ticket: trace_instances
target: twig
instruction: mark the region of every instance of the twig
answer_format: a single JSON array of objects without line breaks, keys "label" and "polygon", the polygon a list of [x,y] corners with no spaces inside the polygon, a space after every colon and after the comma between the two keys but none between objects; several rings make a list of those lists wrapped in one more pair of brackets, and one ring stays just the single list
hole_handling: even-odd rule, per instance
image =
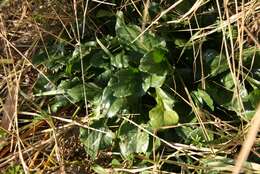
[{"label": "twig", "polygon": [[244,142],[241,150],[237,158],[237,160],[234,168],[232,173],[235,174],[239,174],[240,171],[244,163],[247,159],[251,149],[253,145],[257,135],[260,125],[260,105],[259,105],[253,118],[251,122],[251,124],[246,138]]}]

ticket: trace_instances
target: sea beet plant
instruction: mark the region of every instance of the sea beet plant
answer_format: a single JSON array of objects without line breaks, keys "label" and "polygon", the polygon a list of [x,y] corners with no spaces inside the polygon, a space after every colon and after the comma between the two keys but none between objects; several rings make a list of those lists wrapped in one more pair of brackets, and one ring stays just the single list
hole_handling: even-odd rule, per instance
[{"label": "sea beet plant", "polygon": [[[81,141],[84,143],[86,151],[91,157],[95,159],[99,150],[111,147],[118,140],[120,149],[123,156],[131,155],[133,153],[148,153],[148,148],[152,142],[149,135],[130,123],[124,120],[123,117],[127,117],[151,131],[159,129],[164,126],[172,126],[178,123],[179,117],[174,108],[175,97],[163,90],[165,81],[168,77],[168,73],[174,73],[174,69],[169,62],[168,57],[168,50],[166,47],[166,42],[150,32],[146,33],[133,42],[141,32],[141,28],[135,25],[125,23],[122,12],[120,10],[116,16],[116,21],[115,30],[116,36],[113,37],[108,35],[101,39],[96,38],[96,40],[87,42],[80,45],[71,53],[67,54],[60,50],[58,50],[51,55],[50,59],[39,62],[50,68],[51,73],[49,77],[59,74],[51,81],[56,83],[56,87],[46,81],[46,84],[39,84],[36,86],[50,86],[49,90],[43,89],[39,89],[35,96],[54,95],[51,107],[53,113],[57,112],[60,108],[68,105],[84,103],[85,96],[89,104],[87,109],[91,108],[91,115],[87,116],[89,121],[88,125],[104,132],[89,130],[82,128],[80,132]],[[86,80],[83,83],[80,71],[83,71]],[[109,127],[118,126],[118,130],[112,131]],[[144,96],[150,99],[144,101]],[[79,65],[84,62],[82,67]]]},{"label": "sea beet plant", "polygon": [[[0,49],[1,59],[0,79],[5,79],[0,84],[0,105],[4,116],[13,115],[14,121],[6,119],[6,124],[0,130],[0,169],[18,156],[22,163],[8,166],[5,171],[9,173],[28,171],[43,173],[60,170],[59,172],[84,173],[158,173],[162,172],[187,173],[223,173],[232,171],[235,164],[244,160],[237,157],[247,133],[256,117],[257,106],[260,101],[260,61],[259,38],[259,2],[252,0],[239,2],[231,0],[226,2],[205,0],[131,1],[126,0],[96,1],[35,1],[27,0],[18,11],[14,2],[2,1],[0,7],[10,4],[14,6],[14,11],[0,19],[0,43],[6,46]],[[259,134],[251,151],[243,167],[243,172],[253,173],[260,170]],[[9,107],[12,101],[17,107]],[[6,127],[12,127],[7,132]]]},{"label": "sea beet plant", "polygon": [[[158,133],[163,138],[172,134],[184,142],[212,148],[210,144],[217,141],[225,141],[229,136],[218,136],[213,129],[207,126],[193,128],[192,126],[183,126],[175,129],[171,129],[180,122],[201,123],[210,117],[210,113],[222,115],[227,120],[235,119],[239,122],[250,120],[259,98],[259,85],[257,80],[258,72],[255,68],[259,60],[255,58],[251,75],[242,74],[245,78],[246,87],[243,83],[234,84],[232,74],[229,69],[229,62],[225,55],[212,48],[206,48],[201,60],[203,64],[201,68],[206,78],[203,83],[192,82],[193,77],[199,80],[202,72],[192,73],[189,68],[184,68],[183,65],[189,66],[189,60],[181,63],[173,62],[173,53],[167,45],[167,39],[150,31],[142,34],[142,30],[139,26],[125,22],[123,13],[119,10],[116,14],[115,31],[114,36],[106,35],[91,41],[84,42],[76,46],[73,51],[67,51],[60,42],[56,50],[51,49],[49,58],[39,62],[39,57],[43,56],[41,52],[36,56],[37,64],[42,64],[48,67],[51,83],[40,77],[36,86],[42,87],[35,89],[35,96],[54,96],[50,102],[52,113],[56,113],[62,108],[71,105],[77,105],[86,109],[88,122],[86,124],[95,129],[80,128],[80,139],[87,153],[93,160],[97,158],[100,151],[110,149],[118,149],[123,158],[132,161],[134,158],[133,154],[141,154],[148,155],[160,147],[158,138],[153,137]],[[246,61],[245,65],[251,65],[253,55],[259,58],[259,51],[253,47],[244,50],[243,56]],[[184,54],[189,56],[192,51],[188,41],[182,44],[183,39],[175,39],[178,50],[185,49]],[[183,98],[191,102],[189,107],[175,92],[185,91],[185,87],[192,91],[188,96]],[[201,118],[197,115],[206,109],[209,113]],[[233,92],[236,88],[240,97],[235,97]],[[237,120],[237,115],[243,115],[242,120]],[[196,66],[200,67],[199,62],[195,62]],[[173,88],[174,83],[178,88]],[[247,90],[246,86],[250,86]]]}]

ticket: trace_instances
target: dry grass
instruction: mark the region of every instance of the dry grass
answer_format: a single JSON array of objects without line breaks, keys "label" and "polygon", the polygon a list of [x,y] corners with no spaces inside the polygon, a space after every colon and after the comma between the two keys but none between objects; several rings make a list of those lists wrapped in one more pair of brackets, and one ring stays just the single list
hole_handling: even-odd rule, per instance
[{"label": "dry grass", "polygon": [[[38,73],[44,74],[44,69],[33,66],[31,62],[31,58],[40,47],[44,47],[48,39],[59,39],[66,25],[69,25],[71,16],[69,16],[68,9],[63,8],[67,6],[59,6],[51,4],[46,4],[44,1],[35,3],[32,1],[8,1],[1,9],[1,29],[0,33],[1,37],[1,75],[1,96],[7,96],[2,101],[2,129],[6,134],[6,138],[2,140],[3,146],[0,153],[1,158],[0,162],[1,169],[20,161],[22,165],[24,172],[27,173],[34,171],[49,170],[49,166],[54,167],[59,165],[60,171],[64,170],[64,162],[59,145],[58,141],[65,130],[62,128],[57,128],[52,118],[35,118],[29,113],[36,113],[41,112],[41,106],[46,101],[33,101],[32,94],[32,90]],[[26,123],[26,120],[30,121],[23,128],[19,125]],[[24,112],[27,114],[22,114]],[[49,131],[44,131],[49,129]]]},{"label": "dry grass", "polygon": [[237,158],[237,161],[233,171],[233,174],[237,174],[240,173],[241,169],[243,166],[243,165],[247,159],[250,153],[251,149],[253,146],[257,136],[260,126],[260,107],[259,105],[254,116],[249,126],[249,128],[247,136],[244,142],[241,150]]}]

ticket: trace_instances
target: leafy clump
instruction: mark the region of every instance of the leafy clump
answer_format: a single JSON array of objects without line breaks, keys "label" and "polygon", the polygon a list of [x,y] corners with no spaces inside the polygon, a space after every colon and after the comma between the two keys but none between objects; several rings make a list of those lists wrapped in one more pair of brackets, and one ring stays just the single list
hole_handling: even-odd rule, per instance
[{"label": "leafy clump", "polygon": [[[79,133],[79,138],[87,154],[93,161],[98,160],[105,154],[114,159],[108,165],[116,168],[133,167],[149,168],[151,165],[156,172],[157,167],[170,172],[205,173],[204,167],[212,166],[211,156],[231,157],[236,156],[237,146],[240,141],[244,127],[252,118],[260,100],[260,56],[258,48],[249,44],[243,43],[243,51],[238,43],[240,40],[235,22],[225,26],[228,22],[224,16],[218,16],[218,11],[226,8],[221,8],[211,0],[206,2],[200,1],[179,1],[174,5],[167,1],[158,3],[147,1],[146,8],[139,0],[135,5],[126,7],[131,13],[119,11],[114,12],[119,9],[93,8],[93,17],[100,28],[94,36],[91,32],[82,36],[81,40],[74,46],[63,42],[58,42],[40,51],[33,61],[34,65],[43,65],[46,69],[47,78],[40,75],[34,89],[34,98],[39,99],[44,96],[44,100],[48,101],[47,105],[41,105],[46,113],[70,117],[71,108],[76,110],[71,119],[76,119],[80,116],[84,117]],[[96,172],[107,174],[107,170],[102,168],[102,163],[91,167]],[[84,31],[86,25],[79,23],[77,30]],[[234,9],[241,9],[231,6],[229,13]],[[252,161],[256,161],[255,155],[251,155]],[[216,160],[222,164],[226,160]],[[145,12],[142,16],[140,8]],[[226,149],[227,154],[223,153]]]},{"label": "leafy clump", "polygon": [[[137,25],[125,24],[122,12],[118,12],[115,29],[116,33],[116,37],[107,36],[103,38],[80,45],[82,53],[76,48],[72,54],[64,55],[60,53],[54,53],[50,59],[41,63],[48,65],[46,66],[56,74],[61,74],[54,79],[59,84],[50,90],[37,93],[36,96],[47,95],[55,95],[52,106],[52,111],[57,112],[60,108],[68,105],[71,103],[83,103],[85,98],[91,103],[93,114],[89,117],[91,126],[101,131],[86,130],[81,127],[80,137],[85,147],[86,152],[94,159],[97,155],[99,150],[111,147],[118,139],[120,148],[122,155],[126,157],[134,153],[147,153],[151,142],[149,134],[129,123],[124,121],[115,122],[115,119],[121,119],[122,115],[130,115],[134,113],[143,113],[139,116],[133,117],[132,120],[149,129],[159,129],[164,126],[168,126],[177,124],[179,119],[177,112],[173,110],[174,97],[164,92],[163,86],[169,71],[173,71],[167,57],[168,51],[165,42],[151,33],[146,33],[141,37],[135,40],[137,36],[141,33],[141,29]],[[155,99],[157,103],[151,110],[140,107],[146,104],[141,100],[145,96],[150,96],[152,99],[154,94],[156,95]],[[84,63],[83,73],[89,73],[90,78],[86,75],[87,80],[83,83],[80,76],[76,77],[81,58]],[[113,132],[109,127],[119,125],[119,129]],[[65,71],[65,75],[61,73]],[[65,64],[64,59],[67,59]],[[152,89],[155,89],[155,94]],[[147,116],[149,112],[149,119]]]}]

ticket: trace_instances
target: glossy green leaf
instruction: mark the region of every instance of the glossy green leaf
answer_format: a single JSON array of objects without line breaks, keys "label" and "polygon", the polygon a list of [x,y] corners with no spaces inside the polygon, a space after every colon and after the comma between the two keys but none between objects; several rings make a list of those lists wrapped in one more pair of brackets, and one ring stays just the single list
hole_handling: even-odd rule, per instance
[{"label": "glossy green leaf", "polygon": [[159,76],[165,76],[167,72],[167,65],[166,58],[165,54],[166,54],[165,50],[159,49],[155,49],[147,54],[141,59],[139,68],[141,71],[149,73],[158,75]]},{"label": "glossy green leaf", "polygon": [[233,93],[233,92],[226,89],[220,85],[213,83],[207,83],[206,86],[206,91],[212,98],[215,102],[222,106],[228,106],[230,105],[230,101],[232,101]]},{"label": "glossy green leaf", "polygon": [[167,94],[160,88],[156,88],[156,98],[157,104],[154,108],[149,111],[149,116],[151,125],[154,129],[158,129],[163,126],[171,126],[177,124],[179,120],[179,117],[177,113],[172,108],[174,103],[174,99]]},{"label": "glossy green leaf", "polygon": [[107,112],[107,116],[109,117],[113,117],[114,116],[118,113],[125,103],[123,98],[118,98],[114,100]]},{"label": "glossy green leaf", "polygon": [[208,93],[205,91],[198,89],[198,91],[194,91],[193,94],[195,94],[196,97],[201,104],[202,104],[202,101],[204,101],[209,107],[213,112],[214,110],[214,105],[213,101]]},{"label": "glossy green leaf", "polygon": [[184,39],[178,38],[177,37],[174,41],[174,44],[177,45],[175,46],[180,48],[185,47],[185,49],[190,48],[192,48],[192,44],[194,44],[192,42]]},{"label": "glossy green leaf", "polygon": [[68,89],[67,93],[73,100],[73,101],[77,102],[81,100],[84,100],[84,90],[83,85],[78,85],[70,89]]},{"label": "glossy green leaf", "polygon": [[[126,122],[121,125],[118,133],[118,137],[120,140],[119,144],[122,155],[126,157],[132,153],[146,153],[147,150],[149,145],[149,136],[148,134],[137,127],[127,122]],[[140,125],[141,127],[146,126],[144,125]]]},{"label": "glossy green leaf", "polygon": [[[202,168],[204,168],[204,170],[202,173],[218,174],[219,173],[232,173],[233,171],[233,169],[236,163],[236,160],[227,156],[214,155],[214,159],[212,156],[212,158],[206,157],[200,160],[201,162]],[[243,164],[243,168],[240,173],[258,173],[259,169],[260,171],[260,166],[258,162],[245,161]]]},{"label": "glossy green leaf", "polygon": [[150,123],[153,129],[158,129],[164,126],[164,109],[159,105],[156,106],[149,111],[149,113]]},{"label": "glossy green leaf", "polygon": [[122,111],[122,110],[127,108],[127,100],[124,98],[118,98],[114,96],[113,95],[113,91],[111,88],[107,87],[103,90],[103,93],[98,99],[94,101],[94,107],[93,112],[94,110],[95,119],[98,119],[104,117],[113,117],[115,116]]},{"label": "glossy green leaf", "polygon": [[85,91],[86,98],[87,100],[91,100],[95,97],[99,96],[101,93],[101,88],[96,85],[93,83],[87,83],[85,86],[85,90],[83,86],[84,85],[79,85],[75,86],[72,88],[67,90],[67,94],[72,98],[74,102],[78,102],[82,100],[84,100],[84,89]]},{"label": "glossy green leaf", "polygon": [[116,21],[115,30],[117,31],[119,28],[124,27],[126,26],[123,13],[124,12],[118,11],[116,15],[117,19]]},{"label": "glossy green leaf", "polygon": [[149,111],[149,113],[150,123],[153,129],[158,129],[164,126],[172,126],[177,124],[179,120],[179,118],[178,113],[171,109],[165,110],[166,109],[161,106],[162,105],[158,105]]},{"label": "glossy green leaf", "polygon": [[96,84],[100,84],[100,86],[106,86],[112,75],[113,71],[108,69],[108,70],[105,71],[100,74],[98,74],[96,78],[95,77],[94,81]]},{"label": "glossy green leaf", "polygon": [[35,90],[32,92],[36,93],[39,93],[50,90],[50,89],[54,88],[54,85],[50,83],[49,82],[43,75],[39,75],[37,79],[37,81],[35,85],[34,86],[33,90]]},{"label": "glossy green leaf", "polygon": [[[96,118],[100,118],[106,116],[106,115],[108,112],[111,106],[116,99],[117,98],[113,96],[113,92],[110,88],[106,87],[103,91],[102,95],[99,99],[95,101],[95,107],[94,111],[95,115]],[[110,112],[110,117],[112,117],[112,115]],[[115,113],[114,111],[113,113]]]},{"label": "glossy green leaf", "polygon": [[[230,110],[234,111],[238,113],[243,111],[243,108],[240,103],[238,98],[236,97],[233,98],[233,96],[234,92],[227,89],[221,85],[220,85],[213,83],[207,83],[206,86],[206,92],[211,96],[214,101],[215,102],[229,110]],[[240,85],[239,96],[240,98],[241,96],[242,100],[245,100],[247,95],[248,95],[247,89],[244,86]]]},{"label": "glossy green leaf", "polygon": [[206,64],[210,64],[210,62],[212,62],[215,57],[218,56],[218,52],[216,50],[212,49],[206,49],[203,53],[203,57],[204,61]]},{"label": "glossy green leaf", "polygon": [[97,43],[94,41],[90,41],[88,42],[87,42],[83,44],[82,44],[79,46],[75,47],[74,51],[73,51],[72,56],[69,60],[68,59],[69,63],[71,63],[82,58],[83,58],[89,54],[90,54],[91,50],[95,48],[96,46],[97,48]]},{"label": "glossy green leaf", "polygon": [[41,92],[34,95],[35,96],[39,97],[40,96],[50,96],[59,95],[63,95],[67,92],[63,89],[56,89],[58,90],[54,89],[52,90],[50,90],[45,92]]},{"label": "glossy green leaf", "polygon": [[258,70],[253,71],[253,77],[247,76],[246,79],[253,88],[254,89],[259,89],[260,87],[260,69]]},{"label": "glossy green leaf", "polygon": [[106,46],[103,44],[101,40],[99,40],[96,36],[96,40],[99,45],[103,51],[110,59],[114,57],[113,56],[108,47],[109,46]]},{"label": "glossy green leaf", "polygon": [[[251,47],[247,48],[244,48],[242,53],[242,57],[245,65],[251,66],[253,60],[254,60],[254,64],[258,64],[259,65],[260,52],[259,48],[255,47]],[[236,56],[237,60],[239,57],[239,52]]]},{"label": "glossy green leaf", "polygon": [[160,88],[156,88],[156,98],[157,104],[161,105],[167,110],[171,110],[174,104],[174,102],[175,102],[173,97],[172,97],[166,93]]},{"label": "glossy green leaf", "polygon": [[92,130],[88,130],[84,128],[80,128],[80,139],[83,144],[86,151],[89,156],[93,159],[95,159],[96,158],[99,151],[100,150],[105,149],[111,146],[115,137],[114,133],[106,127],[103,121],[101,120],[102,121],[98,121],[91,125],[91,127],[103,131],[103,132],[96,131]]},{"label": "glossy green leaf", "polygon": [[225,56],[221,54],[216,56],[215,56],[210,63],[211,75],[214,76],[215,76],[229,69],[227,60],[226,56]]},{"label": "glossy green leaf", "polygon": [[252,107],[257,108],[258,104],[260,104],[260,89],[257,89],[255,90],[250,93],[249,92],[248,98],[251,103]]},{"label": "glossy green leaf", "polygon": [[166,73],[164,76],[160,76],[153,74],[149,74],[146,76],[144,76],[143,82],[142,87],[143,85],[143,90],[146,91],[151,87],[156,88],[160,88],[163,84],[166,78]]},{"label": "glossy green leaf", "polygon": [[128,59],[129,59],[127,55],[124,54],[124,52],[122,52],[116,55],[111,58],[111,65],[112,65],[118,68],[127,68],[128,66]]},{"label": "glossy green leaf", "polygon": [[[115,27],[117,35],[119,38],[121,43],[134,50],[139,52],[146,53],[150,51],[154,48],[159,47],[165,47],[165,42],[160,40],[150,33],[147,32],[143,34],[144,35],[136,40],[137,37],[140,35],[141,31],[140,27],[139,27],[135,25],[126,25],[124,19],[123,14],[120,10],[118,13],[117,11],[117,18],[116,27]],[[135,42],[132,41],[134,41],[135,39]]]},{"label": "glossy green leaf", "polygon": [[66,90],[72,88],[74,86],[78,85],[80,83],[80,79],[76,77],[72,79],[70,79],[62,80],[58,86],[57,88],[59,89],[63,89]]},{"label": "glossy green leaf", "polygon": [[101,68],[109,69],[110,65],[109,59],[105,56],[103,51],[99,51],[95,53],[94,52],[90,60],[90,64],[94,67]]},{"label": "glossy green leaf", "polygon": [[231,73],[228,73],[228,74],[224,76],[221,80],[221,81],[226,88],[232,90],[234,87],[235,86]]},{"label": "glossy green leaf", "polygon": [[112,159],[111,163],[112,167],[118,167],[122,165],[120,161],[115,158],[113,159]]},{"label": "glossy green leaf", "polygon": [[129,69],[124,69],[120,70],[116,73],[115,74],[113,78],[109,81],[108,86],[114,91],[113,95],[116,97],[125,97],[133,95],[134,96],[142,96],[144,93],[142,86],[142,75],[137,69],[131,68],[127,68]]},{"label": "glossy green leaf", "polygon": [[173,110],[166,110],[165,109],[163,118],[164,120],[164,126],[170,126],[175,125],[177,124],[179,120],[179,116],[178,116],[177,112],[176,112]]},{"label": "glossy green leaf", "polygon": [[251,118],[253,118],[255,114],[255,110],[246,110],[243,114],[246,120],[249,121],[253,119]]}]

